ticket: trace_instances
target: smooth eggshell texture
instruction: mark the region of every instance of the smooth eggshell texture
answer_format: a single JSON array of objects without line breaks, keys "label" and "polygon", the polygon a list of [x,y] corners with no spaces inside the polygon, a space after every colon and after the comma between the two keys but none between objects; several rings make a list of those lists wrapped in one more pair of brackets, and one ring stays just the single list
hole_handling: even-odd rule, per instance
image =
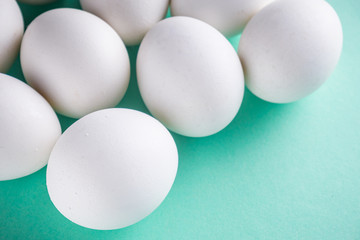
[{"label": "smooth eggshell texture", "polygon": [[140,47],[137,60],[137,74],[139,88],[143,99],[150,112],[166,126],[173,131],[180,134],[193,137],[201,137],[211,135],[225,128],[233,119],[237,113],[242,101],[244,90],[244,80],[242,68],[236,52],[224,36],[211,26],[201,21],[187,17],[174,17],[162,21],[149,31],[145,37]]},{"label": "smooth eggshell texture", "polygon": [[99,18],[82,10],[72,9],[56,9],[44,13],[35,19],[26,30],[21,48],[21,63],[26,80],[29,84],[41,93],[47,99],[57,112],[70,117],[78,118],[96,110],[115,106],[123,97],[128,86],[130,74],[130,64],[126,48],[119,36],[108,24]]},{"label": "smooth eggshell texture", "polygon": [[45,166],[47,163],[52,149],[61,132],[60,124],[54,111],[45,99],[33,89],[24,83],[14,78],[4,74],[0,74],[0,180],[9,180],[19,178],[31,174]]},{"label": "smooth eggshell texture", "polygon": [[66,217],[75,223],[88,228],[104,230],[123,228],[139,221],[148,215],[157,208],[167,195],[174,181],[177,172],[178,160],[177,148],[172,137],[165,127],[155,119],[148,115],[134,110],[124,109],[107,109],[92,113],[79,120],[64,132],[52,151],[47,170],[47,186],[50,197],[56,208]]},{"label": "smooth eggshell texture", "polygon": [[24,30],[24,26],[22,14],[18,5],[15,0],[1,0],[0,3],[0,72],[7,72],[10,68],[18,54]]},{"label": "smooth eggshell texture", "polygon": [[126,45],[138,45],[151,27],[165,17],[169,4],[169,0],[92,0],[80,0],[82,8],[102,18],[112,26],[122,38]]},{"label": "smooth eggshell texture", "polygon": [[175,16],[187,16],[199,19],[211,25],[227,36],[231,36],[240,33],[251,18],[254,15],[265,6],[275,0],[171,0],[171,13]]},{"label": "smooth eggshell texture", "polygon": [[246,84],[250,91],[259,97],[267,101],[277,103],[286,103],[298,100],[310,94],[320,87],[329,77],[334,69],[340,57],[342,48],[343,38],[341,23],[335,11],[325,0],[279,0],[267,6],[250,20],[241,37],[238,51],[244,68]]},{"label": "smooth eggshell texture", "polygon": [[57,1],[58,0],[18,0],[18,1],[23,3],[36,5],[47,4]]}]

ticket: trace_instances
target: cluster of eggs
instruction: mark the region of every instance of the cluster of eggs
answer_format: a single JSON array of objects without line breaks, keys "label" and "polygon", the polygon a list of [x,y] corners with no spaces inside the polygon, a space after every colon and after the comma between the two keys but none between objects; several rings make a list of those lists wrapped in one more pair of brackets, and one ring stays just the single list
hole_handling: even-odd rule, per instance
[{"label": "cluster of eggs", "polygon": [[[303,98],[316,90],[328,78],[338,62],[342,47],[342,30],[338,15],[325,0],[172,0],[170,4],[168,0],[80,0],[83,10],[66,8],[51,10],[40,15],[28,26],[24,34],[24,26],[21,12],[15,0],[1,0],[0,5],[0,72],[7,72],[20,50],[21,66],[28,85],[5,74],[0,74],[0,180],[10,180],[28,175],[48,164],[46,181],[50,197],[56,208],[66,217],[77,224],[94,229],[115,229],[128,226],[141,220],[157,208],[167,195],[175,179],[178,163],[178,155],[176,145],[168,129],[179,134],[192,137],[205,137],[219,132],[231,122],[240,108],[244,93],[244,82],[252,93],[265,100],[276,103],[287,103]],[[122,99],[128,87],[130,75],[129,57],[125,45],[140,45],[136,65],[138,85],[142,98],[153,117],[134,110],[114,108]],[[62,134],[60,124],[54,110],[63,115],[79,119]],[[239,33],[243,30],[237,54],[225,37]],[[42,4],[57,0],[20,0],[25,3]],[[173,17],[164,20],[169,4]]]}]

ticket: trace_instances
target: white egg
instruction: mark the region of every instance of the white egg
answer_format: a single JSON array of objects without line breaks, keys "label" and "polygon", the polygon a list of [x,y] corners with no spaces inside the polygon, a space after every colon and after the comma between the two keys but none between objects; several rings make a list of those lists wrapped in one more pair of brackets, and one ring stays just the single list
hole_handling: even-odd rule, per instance
[{"label": "white egg", "polygon": [[286,103],[298,100],[310,94],[320,87],[329,77],[334,69],[341,55],[343,39],[341,23],[335,11],[325,0],[279,0],[267,6],[249,22],[242,35],[239,46],[239,55],[243,64],[247,87],[256,95],[264,100],[276,103]]},{"label": "white egg", "polygon": [[46,165],[52,149],[61,132],[60,124],[54,111],[45,99],[33,89],[24,83],[10,76],[0,73],[0,168],[0,180],[10,180],[26,176],[37,171]]},{"label": "white egg", "polygon": [[222,34],[206,23],[189,17],[174,17],[162,21],[149,31],[145,37],[140,47],[137,60],[137,74],[139,88],[144,101],[150,112],[166,126],[173,131],[180,134],[193,137],[201,137],[214,134],[226,127],[233,119],[237,113],[242,101],[244,90],[244,78],[241,64],[235,50]]},{"label": "white egg", "polygon": [[47,186],[50,197],[56,208],[66,217],[75,223],[88,228],[106,230],[122,228],[134,224],[147,216],[159,206],[170,190],[176,175],[178,163],[177,149],[173,138],[164,126],[154,118],[138,111],[126,109],[107,109],[92,113],[82,118],[64,132],[56,144],[51,154],[47,170]]},{"label": "white egg", "polygon": [[82,8],[102,18],[112,26],[122,38],[126,45],[136,45],[140,43],[148,30],[159,21],[164,18],[167,12],[169,4],[169,0],[104,0],[100,1],[96,0],[80,0]]},{"label": "white egg", "polygon": [[23,3],[36,5],[45,4],[51,3],[56,1],[58,0],[18,0],[18,1]]},{"label": "white egg", "polygon": [[211,25],[227,36],[231,36],[240,33],[251,18],[253,16],[262,8],[274,0],[171,0],[171,13],[175,16],[187,16],[199,19]]},{"label": "white egg", "polygon": [[22,14],[18,5],[15,0],[1,0],[0,3],[0,72],[7,72],[10,68],[18,54],[24,30],[24,26]]},{"label": "white egg", "polygon": [[115,106],[123,97],[128,86],[130,74],[130,64],[126,48],[119,36],[106,22],[91,14],[81,10],[64,8],[48,11],[35,19],[26,30],[21,48],[21,63],[26,81],[47,99],[57,112],[70,117],[78,118],[96,110]]}]

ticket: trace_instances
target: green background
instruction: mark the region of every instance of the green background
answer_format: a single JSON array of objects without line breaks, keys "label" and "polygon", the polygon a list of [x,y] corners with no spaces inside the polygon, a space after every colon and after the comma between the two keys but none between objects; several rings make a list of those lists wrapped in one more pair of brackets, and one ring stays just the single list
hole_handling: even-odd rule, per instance
[{"label": "green background", "polygon": [[[355,240],[360,239],[360,88],[360,2],[356,0],[329,0],[330,4],[336,9],[342,21],[344,32],[344,48],[340,62],[332,76],[316,93],[296,103],[280,105],[264,102],[246,91],[242,107],[235,119],[225,130],[213,136],[199,139],[188,138],[173,134],[179,150],[179,168],[177,177],[171,192],[161,206],[152,214],[141,222],[127,228],[113,231],[96,231],[77,226],[62,216],[52,204],[47,193],[45,179],[45,168],[27,177],[17,180],[0,182],[0,239],[137,239],[141,240],[184,239],[232,239],[321,240]],[[138,47],[128,48],[132,66],[132,74],[130,86],[125,97],[119,106],[148,112],[141,100],[136,82],[135,69],[135,61]],[[21,4],[26,26],[40,13],[51,8],[62,7],[79,7],[79,1],[67,0],[45,6],[30,6]],[[18,59],[8,74],[24,80]],[[59,116],[64,131],[74,120]],[[236,49],[240,36],[230,39]]]}]

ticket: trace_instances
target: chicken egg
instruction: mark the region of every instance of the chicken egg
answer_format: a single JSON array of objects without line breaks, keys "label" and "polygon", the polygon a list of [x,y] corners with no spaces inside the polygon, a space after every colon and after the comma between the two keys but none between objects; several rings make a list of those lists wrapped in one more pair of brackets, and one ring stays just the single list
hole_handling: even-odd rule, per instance
[{"label": "chicken egg", "polygon": [[137,59],[137,75],[139,88],[143,99],[150,112],[167,127],[174,132],[187,136],[196,137],[208,136],[216,133],[226,127],[233,119],[237,113],[241,104],[244,92],[244,78],[241,64],[235,50],[223,35],[214,28],[199,20],[188,17],[171,17],[160,22],[148,32],[140,46]]},{"label": "chicken egg", "polygon": [[47,187],[51,200],[57,209],[66,217],[75,223],[88,228],[103,230],[118,229],[134,224],[147,216],[159,206],[170,190],[176,175],[178,163],[178,155],[176,146],[172,137],[165,127],[157,120],[146,114],[133,110],[116,108],[97,111],[83,117],[67,129],[57,142],[51,154],[47,170]]},{"label": "chicken egg", "polygon": [[13,63],[18,54],[24,30],[24,24],[22,14],[18,5],[15,0],[1,0],[0,3],[0,72],[4,73],[8,71]]},{"label": "chicken egg", "polygon": [[110,24],[117,32],[121,37],[126,45],[138,45],[151,27],[164,18],[167,12],[169,4],[169,0],[104,0],[100,1],[96,0],[80,0],[82,8],[100,17]]},{"label": "chicken egg", "polygon": [[0,180],[10,180],[26,176],[39,170],[47,164],[51,151],[56,141],[61,133],[61,129],[59,121],[54,111],[45,99],[28,85],[10,76],[0,73]]},{"label": "chicken egg", "polygon": [[339,18],[333,8],[325,0],[279,0],[269,5],[252,18],[245,29],[240,40],[238,53],[244,68],[246,84],[250,91],[260,98],[270,102],[279,103],[289,103],[300,99],[310,94],[320,87],[329,77],[337,64],[341,54],[343,40],[342,27]]},{"label": "chicken egg", "polygon": [[64,8],[49,11],[42,14],[31,23],[26,30],[21,48],[21,65],[27,82],[45,97],[57,112],[69,117],[78,118],[96,110],[113,107],[122,99],[128,86],[130,75],[130,67],[129,58],[124,43],[114,30],[105,22],[94,15],[81,10]]},{"label": "chicken egg", "polygon": [[249,20],[260,10],[265,6],[275,0],[171,0],[171,13],[175,16],[187,16],[199,19],[211,25],[227,36],[232,36],[241,32]]}]

